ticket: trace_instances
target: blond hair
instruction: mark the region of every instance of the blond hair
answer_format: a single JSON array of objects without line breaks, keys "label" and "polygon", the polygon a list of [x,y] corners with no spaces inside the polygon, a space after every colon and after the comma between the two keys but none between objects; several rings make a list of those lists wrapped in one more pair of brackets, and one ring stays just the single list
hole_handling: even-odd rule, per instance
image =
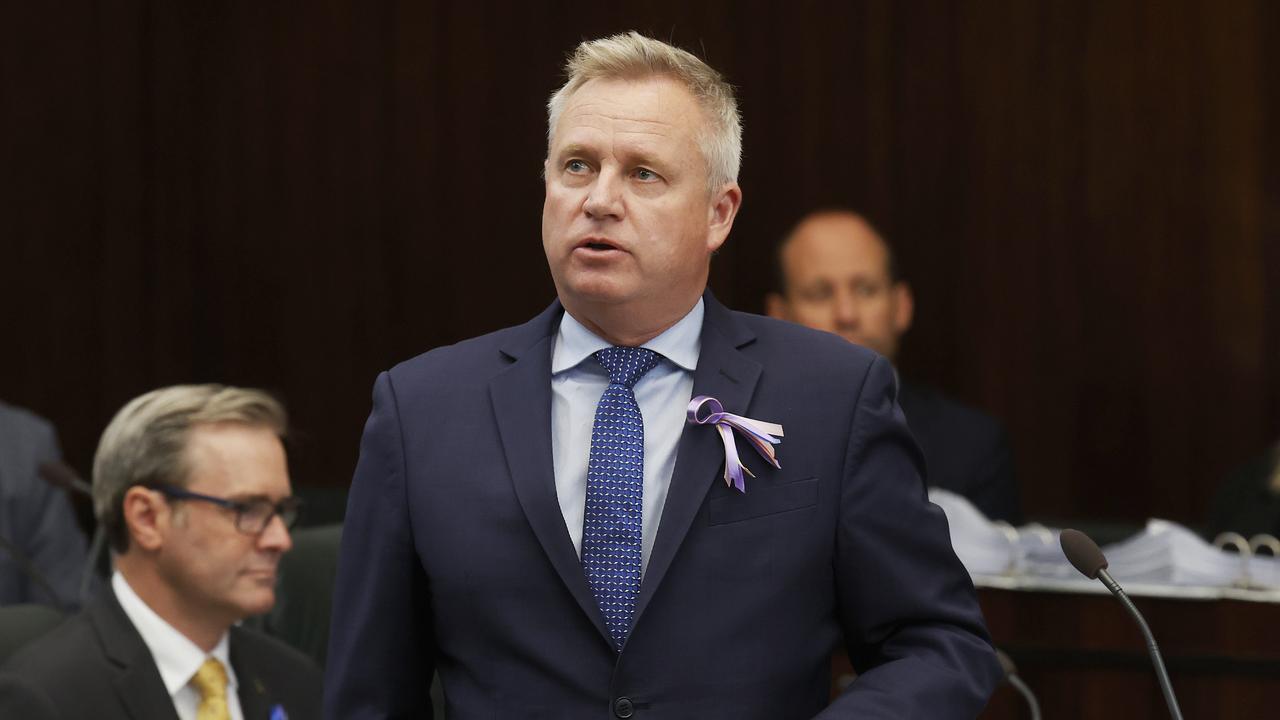
[{"label": "blond hair", "polygon": [[164,484],[182,486],[187,484],[189,472],[186,462],[187,439],[193,427],[204,424],[233,423],[267,427],[283,438],[287,427],[287,416],[281,404],[264,391],[211,384],[171,386],[152,391],[130,401],[114,417],[103,432],[94,458],[92,487],[95,517],[105,530],[113,548],[121,554],[128,549],[129,535],[123,516],[123,501],[128,488],[137,485]]},{"label": "blond hair", "polygon": [[548,102],[548,153],[560,117],[571,95],[588,81],[595,79],[632,79],[662,76],[673,78],[685,86],[696,99],[706,119],[704,129],[698,133],[698,143],[708,169],[708,187],[713,191],[728,183],[736,182],[741,162],[741,120],[733,88],[719,73],[693,54],[668,44],[633,31],[579,44],[565,64],[566,83],[552,94]]}]

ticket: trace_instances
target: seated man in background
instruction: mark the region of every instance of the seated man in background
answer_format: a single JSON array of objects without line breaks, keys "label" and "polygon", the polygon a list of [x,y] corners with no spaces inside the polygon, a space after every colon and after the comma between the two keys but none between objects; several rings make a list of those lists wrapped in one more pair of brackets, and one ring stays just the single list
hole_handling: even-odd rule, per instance
[{"label": "seated man in background", "polygon": [[1267,534],[1280,538],[1280,442],[1233,472],[1216,492],[1210,510],[1208,521],[1208,536],[1211,540],[1222,532],[1236,532],[1248,538],[1258,534]]},{"label": "seated man in background", "polygon": [[[765,298],[768,315],[839,335],[895,361],[901,336],[911,327],[914,300],[909,286],[899,275],[891,248],[865,219],[850,211],[835,210],[813,213],[803,219],[779,245],[777,254],[780,288]],[[990,519],[1019,524],[1022,519],[1006,434],[997,421],[979,411],[956,402],[933,389],[900,379],[899,401],[911,430],[925,453],[928,483],[963,495]]]},{"label": "seated man in background", "polygon": [[282,406],[262,391],[205,385],[171,387],[151,392],[128,403],[107,426],[95,455],[93,485],[95,514],[110,538],[115,569],[107,590],[80,613],[17,653],[4,669],[30,689],[50,700],[62,718],[177,718],[189,720],[320,717],[321,674],[310,659],[278,641],[236,626],[242,618],[267,612],[274,604],[277,563],[292,544],[288,528],[297,515],[281,439],[287,423]]},{"label": "seated man in background", "polygon": [[67,608],[76,604],[79,581],[86,561],[86,543],[67,496],[39,476],[39,466],[61,460],[54,427],[45,420],[27,411],[0,402],[0,605],[35,603]]}]

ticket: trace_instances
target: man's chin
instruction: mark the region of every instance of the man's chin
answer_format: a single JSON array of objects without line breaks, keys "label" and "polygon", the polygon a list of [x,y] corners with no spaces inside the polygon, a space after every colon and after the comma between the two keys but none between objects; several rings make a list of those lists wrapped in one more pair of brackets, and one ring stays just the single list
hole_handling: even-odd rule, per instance
[{"label": "man's chin", "polygon": [[[611,306],[624,304],[633,298],[634,294],[630,289],[622,284],[607,278],[588,278],[567,285],[568,294],[571,304],[601,306]],[[562,301],[565,299],[562,294]]]},{"label": "man's chin", "polygon": [[274,588],[257,588],[246,592],[238,599],[237,605],[241,614],[246,617],[260,615],[267,613],[274,607],[276,600]]}]

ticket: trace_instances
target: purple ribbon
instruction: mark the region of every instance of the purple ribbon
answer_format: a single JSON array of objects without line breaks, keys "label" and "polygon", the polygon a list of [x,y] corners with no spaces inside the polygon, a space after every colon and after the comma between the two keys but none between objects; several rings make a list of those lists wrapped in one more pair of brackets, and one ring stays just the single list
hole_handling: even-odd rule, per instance
[{"label": "purple ribbon", "polygon": [[697,396],[692,399],[687,410],[688,423],[699,425],[714,425],[720,434],[725,450],[725,466],[724,479],[727,486],[736,488],[740,492],[745,492],[744,473],[754,478],[754,474],[739,460],[733,433],[735,429],[746,438],[760,455],[771,465],[780,469],[773,445],[779,444],[784,433],[781,425],[757,420],[724,412],[723,406],[717,399],[707,396]]}]

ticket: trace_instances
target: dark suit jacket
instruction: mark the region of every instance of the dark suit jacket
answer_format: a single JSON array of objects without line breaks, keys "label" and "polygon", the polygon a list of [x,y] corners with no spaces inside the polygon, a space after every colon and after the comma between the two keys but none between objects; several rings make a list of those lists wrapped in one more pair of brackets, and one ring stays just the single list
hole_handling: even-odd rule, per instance
[{"label": "dark suit jacket", "polygon": [[949,490],[967,498],[990,519],[1007,521],[1015,525],[1021,524],[1022,516],[1010,449],[1006,434],[999,422],[978,410],[956,402],[932,388],[904,381],[901,385],[899,400],[913,434],[924,452],[929,484]]},{"label": "dark suit jacket", "polygon": [[0,671],[0,718],[19,720],[58,720],[57,710],[50,699],[44,694],[33,688],[22,679]]},{"label": "dark suit jacket", "polygon": [[[4,667],[5,672],[51,702],[61,720],[151,720],[176,719],[176,712],[149,650],[108,587],[84,610],[16,654]],[[230,658],[238,679],[240,703],[246,720],[268,720],[275,705],[281,705],[291,720],[320,718],[321,672],[304,654],[274,639],[249,630],[232,627],[229,640]]]},{"label": "dark suit jacket", "polygon": [[[562,311],[558,302],[529,323],[424,354],[378,376],[343,534],[326,684],[326,712],[333,718],[429,717],[428,678],[440,671],[450,720],[504,717],[571,719],[628,715],[648,719],[928,718],[974,718],[1000,676],[968,575],[951,550],[944,514],[926,501],[919,454],[893,397],[894,375],[886,360],[837,338],[787,323],[728,311],[708,294],[693,394],[717,397],[728,411],[783,424],[786,432],[775,471],[740,443],[746,463],[757,475],[740,495],[721,480],[725,452],[714,428],[686,426],[627,645],[616,654],[570,539],[555,494],[551,440],[550,350]],[[843,637],[860,677],[828,712],[830,654]]]},{"label": "dark suit jacket", "polygon": [[1208,538],[1213,539],[1221,532],[1235,532],[1243,535],[1247,538],[1257,534],[1269,534],[1280,537],[1280,496],[1271,487],[1271,480],[1280,462],[1280,444],[1233,472],[1217,491],[1212,501],[1208,518]]}]

